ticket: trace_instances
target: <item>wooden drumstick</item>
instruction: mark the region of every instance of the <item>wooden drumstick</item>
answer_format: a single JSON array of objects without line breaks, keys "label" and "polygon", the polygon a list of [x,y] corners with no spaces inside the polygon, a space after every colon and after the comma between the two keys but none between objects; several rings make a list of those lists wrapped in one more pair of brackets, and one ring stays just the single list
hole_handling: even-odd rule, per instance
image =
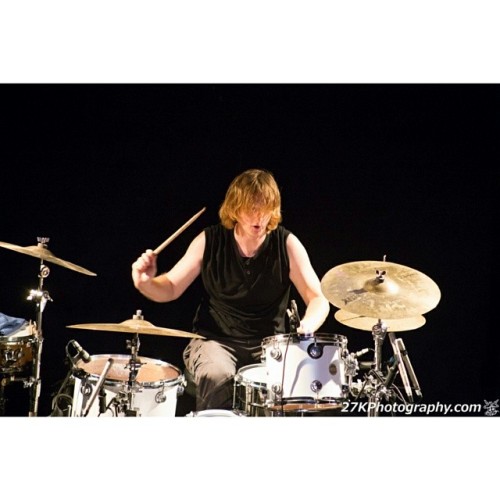
[{"label": "wooden drumstick", "polygon": [[164,248],[168,245],[180,234],[200,216],[206,209],[204,206],[201,210],[192,217],[176,231],[170,236],[160,245],[154,250],[154,254],[158,255]]}]

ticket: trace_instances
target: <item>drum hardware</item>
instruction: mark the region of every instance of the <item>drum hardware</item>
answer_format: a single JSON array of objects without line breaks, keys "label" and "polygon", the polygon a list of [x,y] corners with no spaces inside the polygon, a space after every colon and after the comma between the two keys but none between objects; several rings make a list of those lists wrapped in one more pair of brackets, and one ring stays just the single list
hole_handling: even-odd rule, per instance
[{"label": "drum hardware", "polygon": [[349,393],[349,389],[352,385],[354,381],[354,378],[358,373],[360,369],[360,364],[358,359],[369,352],[370,348],[366,348],[354,353],[348,353],[347,350],[344,354],[344,365],[345,373],[347,381],[345,388],[345,392]]},{"label": "drum hardware", "polygon": [[[127,406],[121,406],[121,409],[126,416],[138,416],[139,412],[139,408],[134,408],[134,396],[136,392],[140,392],[140,387],[137,383],[137,377],[140,367],[144,364],[138,359],[138,354],[140,346],[139,334],[135,332],[131,340],[126,340],[126,346],[131,352],[130,360],[124,368],[129,369],[128,389],[125,394],[127,395]],[[135,320],[143,321],[142,311],[138,310],[136,314],[132,318]]]},{"label": "drum hardware", "polygon": [[[394,332],[388,332],[386,324],[383,321],[379,320],[374,326],[372,332],[375,344],[375,356],[373,365],[362,384],[351,381],[351,394],[357,399],[364,396],[368,396],[368,417],[374,417],[379,415],[379,403],[383,400],[394,402],[398,397],[401,401],[406,402],[404,397],[394,383],[395,378],[399,374],[402,381],[407,399],[410,403],[414,402],[412,387],[418,397],[422,398],[422,393],[408,357],[407,351],[402,340],[396,338]],[[394,353],[389,361],[387,371],[385,376],[382,367],[382,362],[381,351],[382,343],[386,335],[389,339]],[[411,377],[407,374],[411,371]]]},{"label": "drum hardware", "polygon": [[6,381],[4,384],[4,379],[0,379],[0,416],[6,415],[5,414],[5,408],[7,400],[5,397],[5,391]]},{"label": "drum hardware", "polygon": [[[362,316],[341,310],[335,312],[335,317],[343,324],[360,329],[366,330],[367,321],[375,321],[371,328],[374,345],[374,359],[365,378],[365,382],[360,386],[354,382],[353,376],[349,378],[349,385],[351,389],[351,394],[357,398],[366,395],[369,401],[368,409],[368,416],[378,416],[378,404],[382,399],[394,401],[396,387],[392,387],[395,376],[399,373],[404,385],[406,395],[409,401],[413,403],[413,398],[406,369],[409,359],[405,363],[401,353],[402,349],[407,355],[406,349],[398,347],[402,340],[395,338],[394,332],[389,331],[389,323],[397,331],[404,331],[413,330],[425,324],[425,319],[421,316],[410,318],[401,318],[385,321]],[[388,336],[397,362],[396,365],[392,364],[384,378],[382,366],[382,348],[386,336]],[[412,368],[411,367],[413,381],[415,389],[415,393],[421,397],[421,392]],[[400,397],[404,402],[404,397]]]},{"label": "drum hardware", "polygon": [[323,348],[322,346],[317,344],[316,339],[315,339],[313,344],[310,344],[307,349],[307,351],[309,355],[312,359],[319,359],[323,354]]},{"label": "drum hardware", "polygon": [[299,316],[297,305],[295,300],[291,300],[291,308],[286,310],[289,317],[290,332],[293,333],[297,333],[298,328],[300,325],[300,314]]},{"label": "drum hardware", "polygon": [[4,242],[0,242],[1,247],[26,255],[34,257],[40,260],[38,288],[29,292],[27,299],[36,304],[36,317],[34,331],[34,340],[32,366],[32,373],[28,380],[25,381],[25,385],[30,388],[29,416],[32,417],[38,415],[38,406],[41,389],[41,377],[40,379],[43,338],[42,331],[42,321],[43,315],[47,302],[52,302],[49,292],[43,289],[44,280],[50,275],[50,268],[43,262],[50,262],[74,271],[93,276],[97,275],[86,269],[59,258],[49,251],[47,247],[50,240],[48,237],[37,237],[37,245],[24,247]]},{"label": "drum hardware", "polygon": [[166,400],[166,395],[164,389],[164,387],[163,386],[157,394],[156,392],[155,398],[155,402],[159,404],[164,403]]}]

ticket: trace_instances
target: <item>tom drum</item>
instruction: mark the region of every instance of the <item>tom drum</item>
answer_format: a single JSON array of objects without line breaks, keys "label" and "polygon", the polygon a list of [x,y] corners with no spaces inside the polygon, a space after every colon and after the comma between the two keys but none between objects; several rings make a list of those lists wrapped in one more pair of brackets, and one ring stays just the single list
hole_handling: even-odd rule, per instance
[{"label": "tom drum", "polygon": [[[90,361],[86,363],[82,360],[78,361],[74,375],[73,401],[71,415],[76,417],[87,416],[175,416],[178,395],[183,394],[185,382],[182,372],[176,367],[163,361],[140,356],[138,359],[141,364],[138,370],[135,383],[130,383],[130,355],[113,355],[102,354],[92,356]],[[97,397],[91,397],[110,358],[112,363],[103,384],[102,389]],[[91,401],[93,406],[88,407]]]}]

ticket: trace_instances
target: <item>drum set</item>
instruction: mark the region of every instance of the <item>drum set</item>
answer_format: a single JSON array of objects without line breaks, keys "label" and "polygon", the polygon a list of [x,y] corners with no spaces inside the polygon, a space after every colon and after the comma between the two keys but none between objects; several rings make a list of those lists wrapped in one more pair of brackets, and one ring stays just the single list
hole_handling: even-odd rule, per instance
[{"label": "drum set", "polygon": [[[424,314],[437,306],[441,296],[438,286],[426,275],[409,267],[386,261],[359,261],[340,265],[327,272],[321,281],[322,293],[337,310],[334,319],[347,327],[372,332],[373,346],[349,353],[346,336],[327,333],[301,334],[296,331],[300,320],[295,302],[288,311],[291,333],[268,336],[262,340],[261,362],[240,368],[234,378],[233,410],[211,410],[192,412],[186,416],[295,416],[338,415],[349,401],[367,398],[368,416],[378,416],[380,403],[384,401],[412,402],[422,397],[422,392],[403,341],[396,333],[421,328],[425,323]],[[139,355],[140,335],[155,335],[167,337],[204,338],[197,334],[156,326],[144,319],[139,309],[131,319],[118,323],[69,324],[68,328],[126,333],[131,337],[125,344],[131,354],[101,354],[91,356],[73,339],[65,347],[70,370],[52,402],[52,416],[84,417],[104,416],[176,416],[178,397],[183,394],[187,385],[185,374],[177,367],[167,362]],[[44,288],[44,280],[51,274],[46,262],[51,262],[84,274],[95,276],[92,272],[56,257],[47,248],[49,238],[39,238],[36,246],[24,247],[0,242],[2,247],[40,259],[38,289],[30,291],[28,299],[36,304],[36,321],[28,323],[7,335],[0,335],[0,411],[5,405],[3,389],[9,383],[19,381],[30,390],[29,416],[37,416],[41,382],[40,368],[43,339],[42,330],[42,314],[50,296]],[[387,336],[393,355],[384,362],[382,347]],[[370,353],[374,358],[362,362],[361,357]]]}]

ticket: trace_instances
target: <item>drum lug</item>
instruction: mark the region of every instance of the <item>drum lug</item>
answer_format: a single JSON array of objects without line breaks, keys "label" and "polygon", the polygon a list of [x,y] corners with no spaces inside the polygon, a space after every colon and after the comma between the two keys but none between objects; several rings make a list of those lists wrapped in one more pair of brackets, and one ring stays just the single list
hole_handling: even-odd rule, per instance
[{"label": "drum lug", "polygon": [[179,396],[183,395],[186,389],[188,381],[184,378],[177,388],[177,395]]},{"label": "drum lug", "polygon": [[279,395],[277,396],[281,395],[282,391],[282,388],[280,384],[272,384],[271,387],[272,394]]},{"label": "drum lug", "polygon": [[270,357],[275,360],[278,361],[280,361],[282,357],[281,349],[273,347],[270,352]]},{"label": "drum lug", "polygon": [[82,395],[87,397],[91,395],[92,393],[92,385],[86,380],[84,380],[84,382],[81,387],[80,390]]},{"label": "drum lug", "polygon": [[308,355],[313,359],[318,359],[322,357],[323,353],[323,346],[314,342],[314,343],[310,344],[307,349]]},{"label": "drum lug", "polygon": [[321,382],[318,380],[314,380],[311,384],[310,386],[311,390],[315,393],[317,393],[321,390],[323,386]]},{"label": "drum lug", "polygon": [[162,386],[162,388],[155,396],[155,401],[157,404],[161,404],[165,402],[167,398],[164,392],[164,388]]}]

